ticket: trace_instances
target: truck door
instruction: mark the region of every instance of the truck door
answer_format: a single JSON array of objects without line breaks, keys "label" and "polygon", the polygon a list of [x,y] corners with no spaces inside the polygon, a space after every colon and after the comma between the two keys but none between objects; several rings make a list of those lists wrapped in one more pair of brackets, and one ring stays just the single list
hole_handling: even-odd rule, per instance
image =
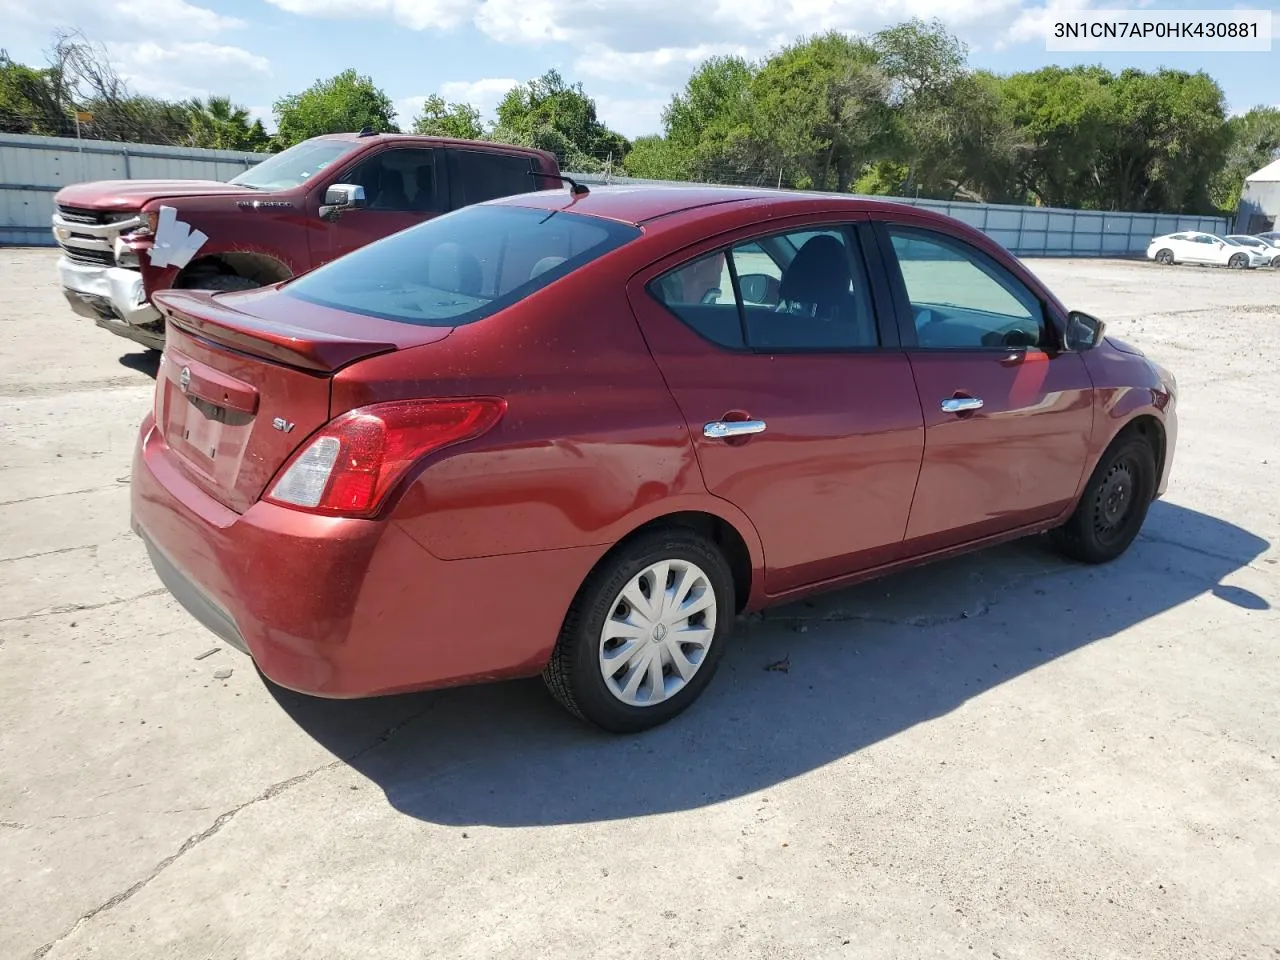
[{"label": "truck door", "polygon": [[[335,259],[369,243],[436,216],[448,209],[448,178],[443,150],[427,147],[395,147],[364,156],[353,166],[340,171],[329,182],[362,185],[365,191],[366,207],[344,211],[336,221],[325,221],[324,238],[313,245],[314,266]],[[323,191],[319,191],[315,203],[323,202]]]}]

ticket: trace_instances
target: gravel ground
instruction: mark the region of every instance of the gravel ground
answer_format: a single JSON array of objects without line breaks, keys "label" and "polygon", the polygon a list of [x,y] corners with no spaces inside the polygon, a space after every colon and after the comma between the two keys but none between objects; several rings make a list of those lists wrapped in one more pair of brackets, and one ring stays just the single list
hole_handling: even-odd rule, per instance
[{"label": "gravel ground", "polygon": [[[246,659],[204,633],[162,590],[128,524],[129,455],[153,387],[145,354],[70,314],[56,289],[53,251],[0,249],[0,904],[0,956],[8,958],[307,958],[744,957],[1255,958],[1280,956],[1280,566],[1280,426],[1257,400],[1280,393],[1280,274],[1081,260],[1031,262],[1070,304],[1096,313],[1178,373],[1182,430],[1169,493],[1128,555],[1104,570],[1069,565],[1033,541],[907,573],[743,622],[718,679],[694,711],[641,738],[611,739],[574,723],[532,681],[364,702],[321,702],[267,689]],[[787,657],[789,672],[763,669]]]}]

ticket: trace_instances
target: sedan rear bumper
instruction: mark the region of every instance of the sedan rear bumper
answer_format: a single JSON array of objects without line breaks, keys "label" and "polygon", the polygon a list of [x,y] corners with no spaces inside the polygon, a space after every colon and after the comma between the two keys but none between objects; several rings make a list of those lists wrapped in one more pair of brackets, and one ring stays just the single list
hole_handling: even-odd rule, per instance
[{"label": "sedan rear bumper", "polygon": [[218,503],[185,476],[148,415],[136,447],[131,483],[132,527],[146,542],[158,575],[173,595],[194,617],[229,644],[247,651],[267,677],[281,686],[312,695],[339,698],[371,696],[485,680],[537,675],[546,664],[571,600],[601,551],[593,548],[442,562],[392,522],[321,517],[258,501],[241,515]]}]

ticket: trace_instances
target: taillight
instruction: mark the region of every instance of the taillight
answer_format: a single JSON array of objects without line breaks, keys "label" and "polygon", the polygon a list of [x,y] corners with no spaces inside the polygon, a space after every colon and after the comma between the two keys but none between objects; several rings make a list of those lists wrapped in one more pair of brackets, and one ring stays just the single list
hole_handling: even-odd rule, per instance
[{"label": "taillight", "polygon": [[291,458],[264,499],[277,504],[319,514],[359,517],[373,515],[407,470],[421,458],[448,445],[475,438],[493,428],[506,410],[505,400],[476,398],[472,399],[420,400],[381,403],[352,410],[331,421]]}]

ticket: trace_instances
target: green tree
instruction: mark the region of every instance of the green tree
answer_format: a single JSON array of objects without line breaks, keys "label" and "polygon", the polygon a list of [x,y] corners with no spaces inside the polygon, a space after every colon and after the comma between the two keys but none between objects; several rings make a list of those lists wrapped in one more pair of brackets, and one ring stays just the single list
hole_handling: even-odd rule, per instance
[{"label": "green tree", "polygon": [[395,112],[392,100],[368,77],[350,69],[326,80],[318,80],[306,90],[280,98],[272,106],[277,125],[276,139],[280,147],[288,147],[309,138],[329,133],[358,131],[367,127],[377,132],[400,132],[394,121]]},{"label": "green tree", "polygon": [[448,103],[438,95],[428,97],[413,124],[413,132],[420,135],[473,140],[483,139],[484,133],[480,111],[468,103]]},{"label": "green tree", "polygon": [[0,132],[18,133],[48,136],[57,136],[66,134],[74,105],[62,80],[61,73],[55,69],[37,69],[14,62],[4,50],[0,50]]},{"label": "green tree", "polygon": [[949,198],[955,195],[966,175],[956,152],[965,133],[969,101],[975,90],[967,66],[968,47],[936,20],[927,22],[917,18],[880,31],[870,40],[880,71],[890,80],[890,150],[906,172],[900,187],[902,193]]},{"label": "green tree", "polygon": [[834,31],[793,44],[769,60],[753,79],[751,86],[753,104],[752,135],[768,165],[784,170],[783,182],[800,187],[846,191],[867,165],[885,154],[888,125],[890,80],[880,69],[874,49],[865,43]]},{"label": "green tree", "polygon": [[749,183],[770,179],[765,176],[763,150],[752,129],[753,108],[752,83],[757,70],[741,57],[722,56],[707,59],[693,73],[682,90],[673,96],[663,113],[665,135],[662,161],[667,171],[666,178]]},{"label": "green tree", "polygon": [[1244,114],[1231,117],[1227,123],[1230,142],[1224,163],[1215,176],[1211,185],[1211,200],[1220,211],[1235,211],[1238,206],[1245,178],[1280,157],[1280,107],[1257,107]]},{"label": "green tree", "polygon": [[212,96],[205,100],[194,98],[186,104],[189,115],[190,139],[193,146],[215,149],[257,151],[266,149],[270,140],[259,120],[251,121],[247,108],[233,103],[228,96]]},{"label": "green tree", "polygon": [[553,150],[560,158],[561,164],[574,169],[592,171],[602,169],[610,161],[620,165],[630,147],[626,138],[608,128],[598,119],[595,101],[585,93],[581,83],[569,85],[557,71],[551,70],[540,77],[511,89],[497,106],[497,125],[492,134],[493,139]]},{"label": "green tree", "polygon": [[692,153],[663,136],[650,135],[636,138],[624,160],[624,171],[628,176],[658,180],[694,180],[690,166]]}]

